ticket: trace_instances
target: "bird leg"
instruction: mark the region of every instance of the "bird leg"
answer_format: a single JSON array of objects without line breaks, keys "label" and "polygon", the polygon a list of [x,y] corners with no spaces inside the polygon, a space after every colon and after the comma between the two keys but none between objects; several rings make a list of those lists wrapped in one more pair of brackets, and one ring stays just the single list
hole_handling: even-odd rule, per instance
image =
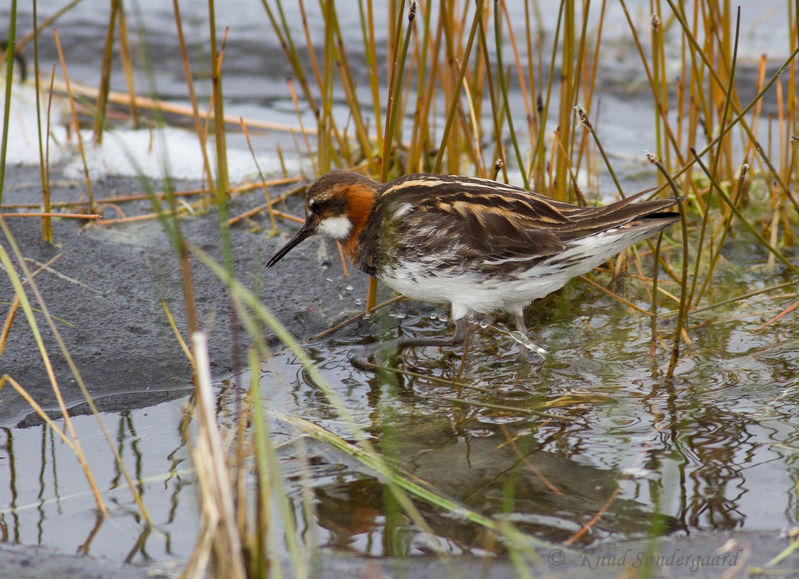
[{"label": "bird leg", "polygon": [[536,353],[540,359],[538,363],[543,362],[546,351],[532,342],[527,335],[527,331],[522,312],[518,311],[513,313],[516,329],[517,336],[510,335],[519,344],[519,359],[524,362],[528,362],[528,352],[532,351]]},{"label": "bird leg", "polygon": [[398,352],[408,348],[419,347],[429,347],[456,346],[465,342],[466,338],[466,321],[462,318],[455,321],[455,331],[453,335],[442,338],[405,338],[398,341],[397,348]]},{"label": "bird leg", "polygon": [[[469,349],[470,341],[470,333],[471,325],[467,323],[465,329],[465,334],[463,344],[463,350],[461,360],[456,374],[455,381],[460,382],[462,373],[465,367],[466,362]],[[458,386],[458,395],[460,395],[460,386]]]},{"label": "bird leg", "polygon": [[[404,338],[397,341],[395,348],[395,355],[408,348],[423,347],[432,347],[457,346],[465,343],[468,344],[467,336],[468,328],[464,319],[455,320],[455,331],[453,335],[441,338]],[[352,357],[350,361],[356,367],[362,370],[374,370],[373,365],[370,361],[381,344],[373,344],[372,346],[368,346],[365,351],[365,355]],[[459,371],[463,370],[463,359]]]},{"label": "bird leg", "polygon": [[523,315],[521,311],[520,311],[513,314],[514,319],[516,328],[517,331],[526,335],[527,331],[526,326],[524,322]]}]

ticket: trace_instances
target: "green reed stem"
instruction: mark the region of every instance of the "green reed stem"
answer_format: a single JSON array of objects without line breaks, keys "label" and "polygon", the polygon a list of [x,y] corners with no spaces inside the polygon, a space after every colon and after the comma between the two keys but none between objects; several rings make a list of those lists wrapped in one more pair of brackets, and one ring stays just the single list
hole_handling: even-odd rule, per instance
[{"label": "green reed stem", "polygon": [[261,0],[272,26],[273,30],[277,35],[283,49],[292,66],[294,72],[305,96],[307,101],[313,112],[318,122],[320,114],[318,110],[316,102],[311,91],[287,24],[281,1],[277,0],[276,2],[282,26],[282,30],[274,16],[273,12],[266,0]]},{"label": "green reed stem", "polygon": [[[341,30],[337,18],[334,14],[333,22],[334,26],[336,65],[339,71],[339,78],[346,97],[350,115],[355,126],[357,139],[363,156],[369,161],[375,158],[376,152],[370,141],[367,127],[362,114],[356,91],[356,82],[354,81]],[[347,165],[354,165],[356,161],[348,158]],[[342,142],[347,143],[346,139]]]},{"label": "green reed stem", "polygon": [[135,129],[140,127],[139,113],[136,98],[136,91],[131,49],[130,47],[129,32],[124,5],[119,11],[119,27],[120,57],[128,91],[129,105],[132,125]]},{"label": "green reed stem", "polygon": [[[261,0],[275,32],[288,59],[307,102],[311,109],[317,124],[317,138],[320,160],[326,163],[331,155],[336,155],[336,149],[329,145],[332,136],[336,137],[340,149],[346,149],[346,144],[337,129],[335,120],[330,113],[332,101],[332,78],[326,82],[317,75],[318,88],[327,114],[320,110],[312,93],[305,73],[290,32],[282,5],[280,0],[276,1],[281,24],[279,27],[272,10],[266,0]],[[323,15],[326,22],[335,22],[335,12],[334,3],[332,0],[323,6]],[[330,26],[326,26],[324,49],[328,57],[332,41],[332,30]],[[307,35],[308,51],[312,54],[311,61],[316,73],[316,60],[313,47],[310,42],[310,35]],[[322,170],[319,163],[314,163],[316,171]],[[333,13],[333,18],[329,17],[327,10]],[[324,67],[326,73],[331,72],[328,67]]]},{"label": "green reed stem", "polygon": [[[293,507],[280,476],[280,466],[271,438],[267,420],[263,411],[264,402],[261,397],[260,384],[259,357],[253,348],[250,355],[250,398],[253,411],[253,438],[259,484],[259,501],[265,509],[276,500],[285,529],[285,542],[297,577],[308,577],[308,557],[302,555],[297,538],[296,525]],[[273,553],[276,565],[281,565],[282,550]],[[262,543],[255,547],[267,551]],[[259,524],[259,529],[263,526]]]},{"label": "green reed stem", "polygon": [[208,0],[211,57],[212,75],[212,87],[214,102],[214,129],[217,158],[217,168],[216,199],[220,214],[220,221],[224,213],[224,221],[226,224],[227,218],[226,196],[229,186],[226,149],[226,137],[224,121],[224,103],[221,76],[221,56],[218,52],[215,13],[215,0]]},{"label": "green reed stem", "polygon": [[215,0],[208,0],[210,42],[212,74],[212,88],[214,112],[214,134],[217,158],[216,200],[217,212],[221,238],[223,257],[226,266],[232,270],[233,266],[232,246],[229,233],[227,195],[229,184],[227,161],[223,95],[221,74],[222,56],[224,48],[224,42],[222,52],[218,51],[217,42],[215,12]]},{"label": "green reed stem", "polygon": [[[653,93],[658,105],[662,105],[663,102],[660,96],[660,92],[666,80],[663,78],[664,70],[661,64],[661,49],[663,44],[663,40],[661,31],[662,27],[662,23],[658,15],[652,14],[651,18],[652,68],[655,78],[655,84],[653,87]],[[662,121],[662,116],[660,112],[661,106],[655,106],[655,138],[656,156],[660,159],[664,158],[663,152]]]},{"label": "green reed stem", "polygon": [[100,82],[98,88],[97,104],[96,106],[93,129],[95,142],[99,144],[102,143],[103,131],[105,127],[106,111],[109,89],[110,91],[110,80],[112,64],[113,48],[116,21],[122,4],[121,0],[111,0],[111,7],[106,35],[105,44],[101,64]]},{"label": "green reed stem", "polygon": [[[743,116],[757,102],[782,74],[787,67],[799,53],[799,46],[797,46],[764,87],[753,99],[748,106],[741,110],[739,105],[733,99],[732,104],[737,116],[724,130],[719,132],[718,136],[699,153],[700,157],[715,146],[715,142],[723,138],[736,124],[740,123],[757,152],[760,159],[768,168],[771,176],[790,201],[799,212],[799,202],[764,152],[763,148]],[[685,20],[682,10],[675,5],[673,0],[666,0],[670,6],[675,18],[685,32],[687,38],[694,50],[703,61],[716,85],[722,88],[726,86],[691,32]],[[675,178],[683,173],[689,167],[685,166],[674,175]]]},{"label": "green reed stem", "polygon": [[[122,474],[142,516],[151,525],[152,521],[139,493],[105,425],[74,361],[70,354],[42,295],[26,264],[24,258],[5,221],[0,217],[0,225],[6,237],[8,244],[14,252],[19,268],[24,275],[54,338],[86,402],[97,421],[101,432],[114,456],[117,467]],[[40,334],[30,305],[15,272],[11,266],[4,248],[0,245],[0,256],[15,288],[15,294],[19,296],[31,328],[35,335]],[[61,408],[75,446],[80,449],[78,438],[73,428],[62,399],[43,343],[40,336],[37,340],[45,365],[49,368],[54,387],[54,393],[61,403]],[[94,484],[90,469],[81,450],[77,455],[94,492],[98,507],[107,515],[107,510]]]},{"label": "green reed stem", "polygon": [[563,153],[559,154],[555,151],[554,188],[552,195],[563,202],[568,200],[568,176],[570,160],[565,151],[570,150],[571,132],[571,125],[574,95],[577,89],[574,54],[575,36],[575,7],[573,1],[567,1],[562,4],[563,18],[558,20],[562,23],[563,31],[563,37],[561,58],[560,103],[558,118],[558,137],[562,145]]},{"label": "green reed stem", "polygon": [[334,17],[335,4],[330,0],[324,4],[324,13],[325,29],[323,51],[322,86],[320,86],[321,100],[321,109],[318,121],[317,144],[317,168],[320,173],[327,173],[331,167],[330,159],[332,152],[330,133],[332,117],[333,83],[334,60],[333,29],[331,23]]},{"label": "green reed stem", "polygon": [[[468,62],[475,37],[480,21],[477,14],[473,21],[469,36],[462,60],[457,80],[453,86],[452,99],[448,106],[448,113],[444,128],[438,149],[433,165],[433,173],[439,173],[443,164],[443,157],[457,110],[465,75],[468,68]],[[477,0],[477,4],[476,9],[479,15],[482,13],[482,0]],[[454,155],[458,152],[452,152]]]},{"label": "green reed stem", "polygon": [[[260,360],[254,347],[250,348],[248,358],[251,381],[249,394],[251,401],[252,412],[253,442],[257,483],[255,541],[249,565],[250,576],[259,577],[267,577],[270,563],[268,545],[269,530],[272,528],[270,512],[273,498],[287,498],[273,495],[272,472],[269,463],[269,458],[271,443],[261,401],[260,384]],[[279,568],[282,564],[280,556],[276,553],[274,565]],[[283,574],[276,572],[276,577]]]},{"label": "green reed stem", "polygon": [[85,150],[78,120],[78,115],[76,106],[73,98],[67,69],[57,30],[53,28],[53,33],[60,62],[64,78],[67,95],[71,110],[72,116],[72,122],[78,145],[83,167],[84,175],[86,181],[88,200],[89,198],[89,209],[91,213],[97,213],[93,193],[92,184],[86,159]]},{"label": "green reed stem", "polygon": [[374,27],[373,4],[371,0],[367,1],[367,11],[364,15],[363,0],[359,0],[359,7],[366,62],[367,66],[374,118],[376,138],[376,151],[383,151],[383,133],[378,129],[382,126],[381,115],[381,109],[380,88],[378,70],[377,56],[375,44]]},{"label": "green reed stem", "polygon": [[[38,43],[38,34],[34,34],[33,40],[34,52],[34,83],[36,95],[37,135],[39,151],[43,209],[45,213],[51,213],[51,202],[49,178],[49,164],[45,154],[43,139],[41,113],[41,96]],[[53,244],[52,220],[49,215],[42,219],[42,237],[44,241]],[[38,18],[37,11],[37,0],[33,0],[32,4],[33,20],[33,27],[36,31]],[[49,105],[48,108],[48,116],[47,131],[43,138],[49,142]],[[2,178],[0,178],[0,192],[2,187]]]},{"label": "green reed stem", "polygon": [[[720,122],[720,132],[724,132],[731,107],[737,61],[737,54],[740,26],[740,5],[738,8],[733,50],[732,59],[728,66],[729,74],[728,84],[725,93],[725,97],[723,110]],[[707,207],[702,219],[699,238],[696,249],[696,257],[690,292],[688,298],[688,303],[692,305],[695,292],[701,260],[701,255],[708,221],[710,213],[710,207]],[[709,177],[711,181],[715,182],[718,175],[718,168],[722,153],[723,139],[719,139],[715,156],[713,158],[711,173]],[[708,276],[712,276],[712,271],[708,271]]]},{"label": "green reed stem", "polygon": [[[428,54],[430,50],[431,22],[432,9],[428,6],[424,13],[424,30],[421,43],[422,50],[418,59],[417,82],[417,91],[410,145],[408,153],[408,162],[405,169],[406,173],[418,172],[418,165],[423,153],[423,148],[426,142],[427,114],[432,96],[432,92],[428,92],[429,88],[425,80],[425,76],[428,71]],[[434,79],[437,69],[437,56],[438,44],[435,43],[433,52],[435,56],[429,70],[428,78]],[[431,94],[430,99],[425,99],[425,94]]]},{"label": "green reed stem", "polygon": [[[553,84],[554,82],[556,59],[556,53],[563,26],[563,17],[565,9],[566,0],[561,0],[554,36],[547,80],[546,96],[544,100],[541,112],[539,116],[539,130],[531,162],[531,166],[538,166],[544,169],[547,165],[545,141],[546,125],[549,115]],[[543,193],[545,188],[542,188],[539,192]],[[543,182],[543,174],[539,177]]]},{"label": "green reed stem", "polygon": [[513,146],[519,170],[522,176],[524,187],[529,190],[529,180],[520,149],[508,101],[508,90],[505,82],[502,58],[502,19],[499,2],[503,0],[494,0],[494,25],[497,65],[497,78],[503,101],[503,107],[507,113],[508,128]]},{"label": "green reed stem", "polygon": [[[187,88],[191,105],[195,131],[199,141],[200,149],[203,161],[204,172],[207,177],[208,183],[214,182],[213,176],[208,155],[206,135],[200,115],[187,48],[183,31],[182,20],[178,0],[173,0],[173,10],[180,48]],[[206,199],[205,194],[202,199]]]},{"label": "green reed stem", "polygon": [[[732,201],[724,190],[715,181],[711,181],[711,185],[717,192],[722,199],[735,214],[747,229],[757,238],[760,243],[770,251],[773,255],[790,269],[795,275],[799,276],[799,267],[796,266],[766,240],[755,226],[746,219],[738,207]],[[697,153],[694,148],[690,148],[696,162],[709,178],[710,172],[700,157],[701,153]]]},{"label": "green reed stem", "polygon": [[[45,141],[44,150],[44,172],[48,191],[47,192],[48,202],[49,204],[50,186],[50,170],[49,159],[50,145],[51,117],[53,89],[55,78],[56,65],[54,62],[51,67],[51,71],[48,92],[48,97],[46,113]],[[50,229],[52,232],[52,228],[50,225]]]},{"label": "green reed stem", "polygon": [[[528,57],[528,80],[530,99],[531,117],[529,121],[529,136],[532,153],[528,171],[532,176],[535,190],[543,193],[545,191],[544,168],[537,150],[540,143],[539,136],[544,129],[541,123],[539,107],[539,97],[536,90],[536,86],[541,86],[540,82],[536,84],[534,72],[534,50],[532,28],[532,15],[530,9],[530,0],[525,0],[524,3],[526,48]],[[537,34],[536,43],[540,49],[541,34]],[[539,82],[541,63],[539,60]],[[539,163],[535,164],[537,159]]]},{"label": "green reed stem", "polygon": [[577,114],[580,121],[589,131],[599,151],[605,165],[608,170],[611,177],[621,198],[625,197],[620,183],[598,136],[595,131],[585,110],[581,105],[577,105],[575,108]]},{"label": "green reed stem", "polygon": [[[717,242],[718,251],[714,251],[713,244],[710,245],[711,258],[707,273],[698,293],[692,303],[695,305],[699,303],[705,292],[710,285],[717,262],[718,258],[721,254],[721,249],[726,239],[727,234],[731,228],[732,218],[732,212],[728,217],[722,221],[722,229],[718,243]],[[743,190],[748,170],[748,165],[744,164],[741,168],[739,177],[732,199],[733,203],[737,202],[743,192]],[[691,296],[693,299],[693,292]]]},{"label": "green reed stem", "polygon": [[[581,91],[584,87],[583,72],[585,68],[590,2],[583,1],[581,18],[582,22],[580,29],[580,33],[576,60],[574,66],[574,80],[570,82],[571,100],[568,104],[568,113],[570,125],[571,126],[574,107],[579,103]],[[577,137],[576,132],[570,127],[568,138],[568,160],[572,170],[579,170],[582,161],[584,150],[583,145],[579,149],[576,162],[573,162]],[[590,109],[591,104],[588,91],[585,89],[586,97],[583,103]],[[584,137],[580,142],[585,143]],[[561,108],[564,104],[565,103],[561,103]]]},{"label": "green reed stem", "polygon": [[[655,102],[656,111],[660,116],[661,119],[667,117],[664,106],[659,96],[658,83],[655,79],[632,19],[626,5],[625,0],[619,0],[621,5],[643,67]],[[691,164],[687,163],[680,151],[678,141],[673,133],[670,123],[666,121],[661,124],[678,158],[678,162],[683,166],[683,170],[674,175],[675,178],[689,169]],[[689,181],[694,191],[696,197],[698,197],[694,181]],[[665,188],[668,184],[662,184],[659,189]]]},{"label": "green reed stem", "polygon": [[10,110],[13,81],[13,72],[16,32],[17,0],[11,0],[9,15],[9,19],[8,38],[6,56],[6,69],[5,98],[3,116],[2,145],[0,148],[0,205],[2,202],[8,141]]},{"label": "green reed stem", "polygon": [[658,274],[659,270],[658,265],[663,235],[663,231],[659,231],[658,236],[653,256],[652,291],[652,298],[650,324],[651,331],[650,350],[650,359],[654,365],[656,358],[655,358],[657,339],[657,332],[658,310],[657,302],[658,290]]},{"label": "green reed stem", "polygon": [[[395,138],[396,126],[400,108],[400,97],[402,86],[402,82],[411,35],[414,29],[414,23],[417,7],[416,0],[411,0],[408,11],[405,35],[401,47],[399,57],[395,59],[392,67],[391,80],[389,88],[390,97],[386,107],[386,128],[384,134],[381,173],[381,180],[385,180],[388,174],[390,148]],[[397,32],[399,33],[402,20],[401,14],[398,18]]]},{"label": "green reed stem", "polygon": [[675,333],[675,337],[668,368],[665,379],[670,380],[673,376],[679,356],[680,346],[682,339],[682,332],[687,320],[688,301],[687,296],[687,287],[689,252],[688,230],[683,203],[676,184],[660,160],[652,154],[647,154],[648,161],[658,168],[670,186],[676,199],[679,210],[682,235],[682,242],[683,252],[682,261],[681,290],[679,310]]},{"label": "green reed stem", "polygon": [[493,78],[491,62],[489,56],[488,49],[486,25],[483,19],[482,0],[481,0],[476,13],[476,18],[479,19],[479,42],[485,67],[487,89],[490,100],[496,150],[496,154],[498,158],[502,163],[501,167],[505,181],[507,181],[507,164],[504,146],[502,140],[502,132],[499,106],[497,103],[497,90]]}]

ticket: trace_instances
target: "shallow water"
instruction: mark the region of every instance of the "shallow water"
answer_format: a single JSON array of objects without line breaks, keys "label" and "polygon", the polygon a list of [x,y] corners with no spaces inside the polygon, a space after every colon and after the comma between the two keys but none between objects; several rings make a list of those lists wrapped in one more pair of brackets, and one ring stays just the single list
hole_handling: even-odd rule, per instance
[{"label": "shallow water", "polygon": [[[360,339],[351,336],[441,335],[446,323],[411,304],[400,304],[325,342],[308,344],[308,351],[338,397],[381,451],[417,482],[481,514],[506,518],[524,531],[551,542],[566,541],[601,510],[603,516],[574,542],[582,546],[667,532],[683,534],[715,530],[779,530],[799,524],[796,496],[798,416],[795,321],[780,321],[766,333],[753,331],[766,307],[776,312],[786,299],[763,299],[736,306],[738,321],[714,323],[691,333],[694,343],[684,351],[675,380],[665,384],[649,358],[648,321],[582,285],[572,284],[564,293],[532,307],[527,316],[534,337],[551,352],[540,366],[519,361],[517,347],[508,337],[478,329],[461,381],[469,386],[458,393],[454,387],[391,372],[369,373],[354,368],[348,358],[361,352]],[[0,464],[9,477],[0,523],[6,542],[48,545],[138,562],[187,558],[193,546],[198,519],[187,447],[180,428],[188,398],[103,418],[142,493],[156,526],[148,534],[91,416],[75,417],[82,445],[113,516],[101,522],[77,462],[45,427],[5,429]],[[299,429],[273,418],[271,423],[289,493],[305,529],[304,539],[325,548],[371,555],[428,553],[429,541],[408,520],[387,515],[385,487],[367,468],[337,450],[300,435]],[[260,381],[266,409],[309,419],[350,441],[351,430],[290,353],[281,353],[265,365]],[[481,553],[498,548],[478,526],[418,502],[433,531],[451,553]],[[390,357],[397,368],[452,380],[460,363],[460,348],[425,348]],[[238,384],[249,383],[245,375],[217,384],[219,422],[230,425]],[[313,520],[302,520],[302,482],[306,477],[313,497]],[[663,367],[669,357],[659,348],[655,361]]]},{"label": "shallow water", "polygon": [[[472,387],[461,390],[426,379],[390,372],[371,373],[355,369],[348,358],[359,353],[364,341],[389,340],[401,335],[440,335],[449,331],[442,310],[400,304],[307,349],[328,382],[379,448],[416,480],[480,514],[502,516],[540,539],[558,543],[573,537],[579,546],[669,532],[686,534],[709,530],[778,530],[799,525],[798,480],[799,351],[795,313],[759,332],[756,327],[798,299],[791,287],[695,315],[673,382],[662,380],[671,340],[671,322],[660,321],[662,343],[651,360],[649,320],[580,283],[572,283],[564,292],[532,306],[526,316],[531,338],[549,352],[540,366],[518,362],[516,343],[489,330],[478,330],[461,381]],[[133,562],[185,561],[194,546],[199,521],[187,443],[181,430],[188,398],[142,409],[101,415],[134,478],[156,526],[147,531],[92,417],[76,416],[73,423],[112,516],[102,521],[73,454],[46,427],[0,428],[0,540],[11,543],[40,544]],[[372,555],[428,553],[429,543],[405,518],[395,516],[381,481],[357,462],[273,417],[272,430],[298,520],[304,521],[305,539],[327,548]],[[226,63],[226,95],[233,103],[226,111],[294,124],[294,112],[283,83],[287,65],[275,53],[260,4],[252,1],[250,8],[226,12],[232,32]],[[639,79],[640,63],[622,45],[603,85],[601,130],[606,148],[624,157],[614,165],[629,176],[642,166],[631,158],[652,147],[651,102],[630,96],[626,90]],[[282,352],[266,365],[260,381],[266,408],[304,417],[350,440],[353,433],[291,354]],[[95,84],[98,67],[92,63],[105,21],[86,1],[58,26],[76,79]],[[156,75],[159,93],[181,102],[185,87],[178,57],[170,44],[156,41],[172,34],[167,4],[144,2],[150,47],[163,65]],[[435,534],[451,553],[480,553],[497,548],[478,526],[419,503]],[[388,347],[380,361],[424,375],[452,380],[459,370],[461,348],[421,349],[393,357]],[[717,300],[789,280],[759,268],[728,270],[717,285]],[[768,45],[778,57],[788,43],[779,37],[785,27],[767,25],[774,11],[766,10],[745,34],[741,53],[752,61]],[[236,403],[236,385],[249,382],[246,374],[217,383],[220,422],[228,424]],[[186,7],[187,27],[205,39],[205,14]],[[764,261],[742,242],[732,246],[743,267]],[[301,506],[305,475],[315,504],[312,518],[306,521]],[[608,35],[624,31],[618,16],[609,17]],[[629,294],[640,307],[649,307],[640,289]],[[578,537],[583,525],[602,512],[596,523]],[[208,58],[200,41],[194,47],[199,58]],[[43,14],[58,3],[39,3]]]}]

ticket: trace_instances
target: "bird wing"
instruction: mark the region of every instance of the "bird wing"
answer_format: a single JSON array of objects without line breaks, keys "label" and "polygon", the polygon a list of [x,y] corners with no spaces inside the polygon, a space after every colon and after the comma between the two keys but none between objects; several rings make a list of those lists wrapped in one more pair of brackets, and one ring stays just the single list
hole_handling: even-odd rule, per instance
[{"label": "bird wing", "polygon": [[644,192],[604,206],[582,207],[558,201],[518,187],[484,179],[457,176],[421,174],[403,177],[385,185],[378,198],[376,210],[384,212],[384,235],[393,238],[389,245],[417,255],[449,255],[454,260],[489,258],[498,263],[535,260],[563,252],[572,241],[617,227],[648,216],[675,203],[674,199],[659,199],[635,203]]},{"label": "bird wing", "polygon": [[482,179],[441,175],[410,175],[386,185],[378,199],[378,210],[384,211],[384,220],[392,223],[385,232],[396,235],[395,243],[399,240],[418,252],[433,253],[456,253],[461,258],[465,259],[488,255],[501,258],[522,255],[529,257],[553,255],[563,250],[565,245],[552,228],[567,226],[570,221],[549,198],[515,187]]}]

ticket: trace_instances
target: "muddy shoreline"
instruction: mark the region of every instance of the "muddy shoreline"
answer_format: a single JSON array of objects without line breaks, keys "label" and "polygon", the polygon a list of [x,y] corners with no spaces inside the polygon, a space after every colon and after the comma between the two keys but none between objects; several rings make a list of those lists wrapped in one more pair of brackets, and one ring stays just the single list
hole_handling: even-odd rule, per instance
[{"label": "muddy shoreline", "polygon": [[[161,302],[165,301],[184,337],[187,327],[176,253],[157,219],[99,228],[74,219],[54,219],[54,245],[42,242],[39,218],[10,218],[5,221],[32,271],[60,255],[48,268],[34,278],[64,341],[94,399],[102,410],[115,411],[146,406],[185,395],[191,389],[191,368],[171,328]],[[343,274],[334,245],[316,237],[285,258],[278,268],[267,272],[263,265],[284,242],[295,226],[281,223],[281,236],[267,237],[268,218],[261,213],[230,228],[236,277],[254,291],[298,339],[305,339],[329,327],[332,321],[356,310],[365,293],[368,277],[350,268],[349,277]],[[247,334],[233,324],[225,287],[207,268],[195,261],[192,269],[200,325],[208,331],[213,375],[219,379],[237,371],[246,354]],[[15,378],[48,411],[58,410],[37,344],[21,309],[14,319],[5,351],[0,359],[1,371]],[[184,238],[222,262],[217,212],[211,208],[207,213],[180,220]],[[3,204],[35,202],[41,198],[38,167],[9,167]],[[68,408],[80,413],[84,401],[42,315],[37,318]],[[0,426],[38,424],[28,404],[9,387],[0,391]],[[96,199],[144,191],[137,178],[113,177],[93,182]],[[53,201],[77,200],[86,188],[53,173]],[[253,192],[231,200],[231,217],[263,203],[263,192]],[[149,200],[121,206],[128,216],[151,212]],[[1,279],[0,292],[9,303],[14,292],[6,276]],[[290,199],[282,210],[301,214],[301,197]],[[117,217],[117,211],[107,206],[106,217]],[[271,345],[280,346],[269,332],[264,332]],[[183,189],[197,185],[180,184]]]}]

